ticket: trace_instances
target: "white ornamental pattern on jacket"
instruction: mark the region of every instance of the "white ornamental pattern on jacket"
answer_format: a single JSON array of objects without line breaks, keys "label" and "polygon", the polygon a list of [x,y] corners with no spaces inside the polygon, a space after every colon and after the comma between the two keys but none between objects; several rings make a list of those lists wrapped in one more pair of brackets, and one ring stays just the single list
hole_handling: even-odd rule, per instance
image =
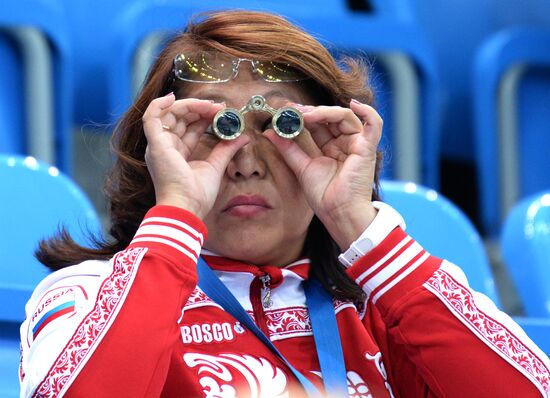
[{"label": "white ornamental pattern on jacket", "polygon": [[216,302],[209,297],[198,287],[196,287],[188,299],[184,307],[184,311],[185,310],[196,308],[208,305],[216,306],[221,308]]},{"label": "white ornamental pattern on jacket", "polygon": [[306,307],[295,307],[293,308],[285,308],[276,310],[266,311],[265,314],[268,329],[273,340],[279,340],[285,338],[299,336],[311,335],[312,333],[311,325],[308,313]]},{"label": "white ornamental pattern on jacket", "polygon": [[353,371],[347,371],[347,377],[348,393],[350,398],[373,398],[373,397],[366,382],[363,380],[359,374]]},{"label": "white ornamental pattern on jacket", "polygon": [[[264,358],[258,358],[250,355],[222,354],[216,356],[196,353],[187,353],[183,357],[186,364],[192,368],[198,367],[197,371],[200,383],[203,388],[204,398],[234,398],[238,396],[234,384],[234,375],[237,371],[246,381],[247,385],[238,386],[241,395],[262,398],[288,398],[286,375],[280,368],[276,367]],[[247,389],[246,393],[240,389]]]},{"label": "white ornamental pattern on jacket", "polygon": [[[307,308],[305,307],[288,307],[274,310],[267,310],[264,312],[264,316],[270,339],[273,341],[294,337],[305,336],[312,336],[312,331],[311,324]],[[252,311],[247,311],[248,315],[256,322],[254,314]]]},{"label": "white ornamental pattern on jacket", "polygon": [[121,252],[114,257],[112,274],[104,281],[97,297],[93,310],[85,317],[44,379],[38,386],[33,396],[46,397],[56,397],[64,394],[80,371],[92,352],[100,342],[116,316],[124,300],[140,262],[147,249],[137,248]]},{"label": "white ornamental pattern on jacket", "polygon": [[471,292],[455,280],[443,270],[437,270],[424,286],[442,300],[449,309],[454,312],[457,316],[469,329],[473,331],[498,353],[509,362],[513,364],[529,378],[538,384],[539,389],[547,395],[550,391],[550,375],[542,360],[538,357],[509,330],[504,326],[482,311],[476,304]]},{"label": "white ornamental pattern on jacket", "polygon": [[[348,391],[348,398],[374,398],[370,390],[368,385],[364,379],[357,372],[353,371],[347,371],[346,375],[346,379]],[[321,372],[317,371],[312,371],[312,373],[322,378]]]}]

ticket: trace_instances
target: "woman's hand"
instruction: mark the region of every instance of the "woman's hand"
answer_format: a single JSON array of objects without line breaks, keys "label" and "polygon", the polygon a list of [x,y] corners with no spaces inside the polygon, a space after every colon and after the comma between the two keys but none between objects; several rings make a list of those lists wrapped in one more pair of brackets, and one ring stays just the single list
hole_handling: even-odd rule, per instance
[{"label": "woman's hand", "polygon": [[[270,131],[265,134],[279,150],[289,166],[295,173],[300,182],[310,206],[326,227],[341,249],[345,250],[364,230],[374,219],[376,212],[371,202],[376,162],[377,147],[381,136],[383,121],[376,111],[368,105],[352,100],[349,108],[334,106],[295,106],[303,112],[305,126],[311,135],[300,139],[314,140],[315,145],[284,139]],[[312,147],[316,150],[306,149]]]},{"label": "woman's hand", "polygon": [[216,144],[204,160],[191,160],[191,154],[197,145],[201,136],[212,122],[213,116],[224,106],[207,100],[191,99],[176,100],[174,94],[170,93],[166,96],[153,100],[143,115],[143,125],[148,144],[145,153],[145,160],[154,184],[157,204],[171,205],[186,209],[203,218],[211,210],[217,195],[222,177],[231,158],[248,140],[244,135],[233,141],[221,141]]}]

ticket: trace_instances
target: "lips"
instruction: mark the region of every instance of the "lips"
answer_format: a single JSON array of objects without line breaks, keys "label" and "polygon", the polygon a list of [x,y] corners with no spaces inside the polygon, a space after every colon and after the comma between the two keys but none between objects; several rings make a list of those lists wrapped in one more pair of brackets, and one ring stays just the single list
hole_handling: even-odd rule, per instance
[{"label": "lips", "polygon": [[225,206],[222,211],[229,214],[237,216],[252,216],[268,210],[273,208],[272,207],[265,198],[259,195],[238,195],[229,200]]}]

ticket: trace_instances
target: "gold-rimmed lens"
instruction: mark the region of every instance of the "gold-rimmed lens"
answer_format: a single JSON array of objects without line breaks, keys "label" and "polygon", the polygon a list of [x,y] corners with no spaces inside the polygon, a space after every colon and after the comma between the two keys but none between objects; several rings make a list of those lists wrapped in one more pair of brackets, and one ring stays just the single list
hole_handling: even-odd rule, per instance
[{"label": "gold-rimmed lens", "polygon": [[297,109],[293,107],[283,107],[278,109],[276,113],[273,115],[272,122],[273,128],[278,135],[284,138],[291,139],[295,137],[300,134],[304,126],[304,122],[302,113]]},{"label": "gold-rimmed lens", "polygon": [[268,61],[255,61],[254,65],[256,73],[260,74],[265,81],[270,82],[294,82],[304,80],[307,78],[304,74],[287,64],[279,63]]},{"label": "gold-rimmed lens", "polygon": [[190,82],[215,83],[228,82],[232,77],[234,72],[233,70],[234,66],[232,58],[222,53],[216,52],[200,52],[202,53],[189,55],[183,54],[178,54],[174,60],[174,72],[176,77],[181,80]]},{"label": "gold-rimmed lens", "polygon": [[213,127],[214,132],[220,139],[227,140],[232,140],[237,138],[244,130],[244,118],[239,110],[232,108],[225,108],[219,111],[218,111],[213,120],[212,129]]}]

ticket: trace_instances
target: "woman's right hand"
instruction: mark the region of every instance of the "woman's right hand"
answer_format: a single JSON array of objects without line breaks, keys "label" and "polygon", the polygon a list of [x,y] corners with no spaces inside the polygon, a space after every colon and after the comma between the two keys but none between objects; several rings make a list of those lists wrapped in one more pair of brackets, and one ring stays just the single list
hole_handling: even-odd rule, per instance
[{"label": "woman's right hand", "polygon": [[203,219],[213,206],[217,196],[222,177],[231,158],[249,139],[242,134],[237,140],[218,142],[204,160],[191,160],[191,155],[201,136],[211,123],[216,112],[223,108],[223,104],[214,103],[208,100],[190,99],[176,100],[174,94],[170,93],[166,96],[155,99],[149,105],[142,118],[145,135],[148,143],[145,154],[145,160],[154,185],[157,204],[176,206],[188,210]]}]

